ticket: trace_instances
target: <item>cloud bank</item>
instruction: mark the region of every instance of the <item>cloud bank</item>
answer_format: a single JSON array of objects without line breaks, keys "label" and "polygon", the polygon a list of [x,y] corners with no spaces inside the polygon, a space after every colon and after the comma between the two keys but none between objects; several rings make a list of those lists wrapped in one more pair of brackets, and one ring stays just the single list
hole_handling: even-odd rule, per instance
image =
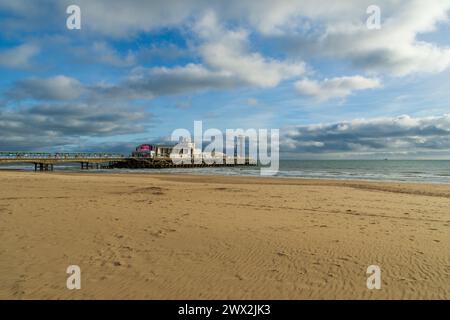
[{"label": "cloud bank", "polygon": [[132,110],[111,106],[76,104],[64,104],[62,105],[38,105],[10,110],[0,110],[0,149],[6,150],[21,149],[33,150],[45,147],[56,147],[71,144],[78,144],[82,142],[88,137],[105,137],[144,132],[152,116],[141,109]]},{"label": "cloud bank", "polygon": [[372,79],[359,76],[353,76],[351,77],[338,77],[330,79],[326,79],[320,82],[312,80],[302,80],[295,83],[295,87],[300,94],[313,97],[320,101],[324,101],[336,98],[344,98],[348,96],[353,92],[359,90],[363,90],[376,88],[380,86],[380,81],[377,79]]},{"label": "cloud bank", "polygon": [[450,115],[418,118],[406,115],[397,117],[389,118],[359,119],[327,124],[318,124],[298,126],[289,128],[284,131],[283,140],[285,146],[283,151],[287,153],[308,154],[328,154],[332,157],[344,155],[348,157],[354,155],[400,154],[413,156],[417,153],[439,151],[448,155],[450,151]]}]

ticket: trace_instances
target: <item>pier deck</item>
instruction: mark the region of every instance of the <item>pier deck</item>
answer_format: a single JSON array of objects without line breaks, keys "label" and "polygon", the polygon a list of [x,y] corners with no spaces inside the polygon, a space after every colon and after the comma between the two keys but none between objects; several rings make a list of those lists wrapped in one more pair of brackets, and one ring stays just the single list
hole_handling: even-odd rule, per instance
[{"label": "pier deck", "polygon": [[27,163],[34,164],[35,171],[53,171],[54,165],[73,163],[78,163],[81,165],[81,169],[88,169],[95,165],[99,168],[103,164],[108,165],[112,162],[118,163],[116,162],[126,161],[127,158],[124,155],[107,153],[50,153],[28,152],[0,152],[0,164],[23,164]]},{"label": "pier deck", "polygon": [[97,168],[110,169],[116,168],[137,169],[153,168],[157,169],[164,168],[181,168],[204,167],[232,166],[245,165],[254,165],[248,158],[242,159],[234,158],[231,163],[224,158],[222,163],[215,163],[209,164],[204,162],[200,163],[194,163],[174,164],[170,157],[144,158],[132,157],[128,157],[119,154],[101,153],[47,153],[25,152],[0,152],[0,164],[22,164],[29,163],[34,165],[35,171],[53,171],[55,165],[61,164],[78,163],[81,165],[81,169]]}]

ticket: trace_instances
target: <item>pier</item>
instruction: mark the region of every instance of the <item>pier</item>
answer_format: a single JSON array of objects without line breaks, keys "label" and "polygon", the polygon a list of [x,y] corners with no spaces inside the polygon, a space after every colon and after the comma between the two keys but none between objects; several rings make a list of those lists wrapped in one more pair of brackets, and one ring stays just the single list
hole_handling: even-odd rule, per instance
[{"label": "pier", "polygon": [[120,154],[108,153],[54,153],[32,152],[0,152],[0,165],[5,164],[29,164],[34,165],[34,171],[53,171],[56,165],[71,164],[79,163],[81,170],[96,169],[112,169],[116,168],[129,169],[152,169],[175,168],[212,167],[244,166],[255,165],[248,157],[244,159],[236,157],[230,161],[224,157],[222,163],[206,163],[203,161],[200,163],[193,163],[175,164],[170,157],[162,156],[150,158],[146,157],[126,156]]},{"label": "pier", "polygon": [[152,169],[175,168],[183,168],[218,167],[241,166],[246,166],[257,165],[252,163],[249,158],[243,159],[239,159],[235,157],[233,161],[230,163],[229,159],[224,158],[222,163],[207,163],[203,161],[200,163],[194,163],[193,161],[181,164],[175,164],[170,157],[142,158],[136,157],[126,158],[126,161],[112,161],[109,166],[109,168],[139,169]]},{"label": "pier", "polygon": [[123,161],[127,161],[127,159],[124,155],[111,153],[55,153],[33,152],[0,152],[0,164],[24,164],[28,163],[34,165],[35,171],[53,171],[55,165],[79,163],[82,170],[84,169],[108,167],[112,162],[117,163]]}]

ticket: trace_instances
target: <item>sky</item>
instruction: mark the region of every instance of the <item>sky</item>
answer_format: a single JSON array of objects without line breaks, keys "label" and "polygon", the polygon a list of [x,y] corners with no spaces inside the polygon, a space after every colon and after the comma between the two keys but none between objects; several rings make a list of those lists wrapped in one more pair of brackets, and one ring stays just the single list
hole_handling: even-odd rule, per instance
[{"label": "sky", "polygon": [[[319,0],[268,1],[232,0],[222,1],[190,0],[178,1],[58,0],[50,1],[0,0],[0,150],[129,152],[140,143],[167,142],[173,130],[180,128],[193,129],[194,121],[203,121],[203,129],[280,129],[281,158],[293,159],[450,159],[450,0],[370,0],[323,1]],[[76,4],[80,9],[81,29],[68,29],[66,8]],[[374,28],[374,16],[373,5],[380,9],[380,25]]]}]

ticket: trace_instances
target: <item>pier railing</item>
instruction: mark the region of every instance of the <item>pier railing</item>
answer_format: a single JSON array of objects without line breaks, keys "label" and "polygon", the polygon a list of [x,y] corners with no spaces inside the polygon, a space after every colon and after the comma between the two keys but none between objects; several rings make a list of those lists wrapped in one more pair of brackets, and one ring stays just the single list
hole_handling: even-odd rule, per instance
[{"label": "pier railing", "polygon": [[35,152],[8,152],[2,151],[0,154],[0,160],[10,160],[45,159],[100,159],[98,158],[106,159],[110,159],[125,158],[125,156],[121,154],[115,153],[102,153],[98,152],[80,153],[57,153]]},{"label": "pier railing", "polygon": [[53,171],[54,165],[68,163],[78,163],[81,165],[81,169],[88,169],[94,166],[95,164],[98,169],[104,163],[109,163],[108,167],[112,162],[116,163],[122,161],[126,161],[127,158],[122,154],[110,153],[101,153],[97,152],[91,153],[56,153],[34,152],[0,152],[0,164],[27,163],[33,163],[35,171]]},{"label": "pier railing", "polygon": [[[2,151],[0,154],[0,164],[12,164],[29,163],[34,165],[35,171],[53,171],[54,165],[73,163],[80,163],[81,169],[98,168],[159,168],[182,167],[228,166],[239,165],[254,165],[249,158],[242,159],[235,157],[230,159],[223,157],[222,161],[210,162],[201,160],[201,163],[180,163],[174,162],[172,158],[168,157],[143,158],[135,157],[128,157],[121,154],[113,153],[103,153],[99,152],[85,153],[57,153],[35,152],[8,152]],[[186,160],[190,159],[187,157],[182,157]]]}]

